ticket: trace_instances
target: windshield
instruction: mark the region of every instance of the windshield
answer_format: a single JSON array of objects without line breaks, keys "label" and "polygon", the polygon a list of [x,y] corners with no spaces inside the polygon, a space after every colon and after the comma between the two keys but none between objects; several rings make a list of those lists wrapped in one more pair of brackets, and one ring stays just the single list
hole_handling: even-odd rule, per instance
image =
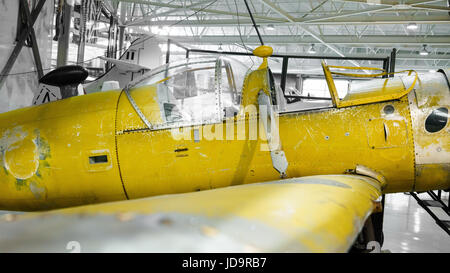
[{"label": "windshield", "polygon": [[[161,114],[161,120],[165,125],[185,123],[186,125],[221,121],[224,118],[236,115],[239,110],[240,101],[243,83],[246,76],[249,71],[249,67],[234,59],[226,57],[219,57],[213,58],[209,57],[203,58],[188,59],[164,65],[150,72],[137,81],[130,91],[133,95],[133,88],[149,86],[149,88],[156,89],[156,98]],[[137,108],[145,107],[137,103]]]}]

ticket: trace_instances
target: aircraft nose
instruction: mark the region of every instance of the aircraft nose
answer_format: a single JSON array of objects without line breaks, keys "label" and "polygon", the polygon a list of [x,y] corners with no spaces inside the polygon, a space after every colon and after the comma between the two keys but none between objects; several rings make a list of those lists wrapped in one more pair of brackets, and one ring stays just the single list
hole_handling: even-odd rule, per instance
[{"label": "aircraft nose", "polygon": [[422,75],[420,84],[413,92],[409,94],[410,109],[413,133],[415,160],[415,191],[424,191],[442,189],[446,189],[450,187],[450,126],[449,121],[450,95],[448,82],[443,73],[428,73]]}]

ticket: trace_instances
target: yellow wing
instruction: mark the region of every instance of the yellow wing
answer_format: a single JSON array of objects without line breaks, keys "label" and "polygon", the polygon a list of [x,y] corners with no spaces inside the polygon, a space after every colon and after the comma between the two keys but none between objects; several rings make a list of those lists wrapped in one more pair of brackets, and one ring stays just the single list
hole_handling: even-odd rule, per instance
[{"label": "yellow wing", "polygon": [[84,252],[282,252],[344,252],[349,249],[373,209],[373,203],[380,195],[380,186],[377,181],[368,177],[356,175],[325,175],[288,179],[265,183],[243,185],[192,193],[170,195],[57,210],[50,212],[3,216],[0,222],[0,252],[11,251],[44,252],[66,252],[75,244]]}]

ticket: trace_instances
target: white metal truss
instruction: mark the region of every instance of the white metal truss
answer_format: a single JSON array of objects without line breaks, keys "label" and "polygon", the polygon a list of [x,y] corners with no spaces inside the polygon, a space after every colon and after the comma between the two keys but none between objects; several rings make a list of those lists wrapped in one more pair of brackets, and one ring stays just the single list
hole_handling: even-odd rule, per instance
[{"label": "white metal truss", "polygon": [[[448,65],[450,56],[450,9],[448,0],[276,0],[247,0],[266,43],[274,47],[274,51],[279,53],[306,54],[313,43],[318,54],[348,56],[387,56],[394,47],[398,49],[398,65],[429,70]],[[108,10],[116,16],[129,34],[148,34],[183,42],[194,48],[218,49],[220,45],[224,50],[245,51],[258,45],[258,40],[245,6],[243,0],[103,0]],[[425,43],[431,52],[428,56],[420,56],[419,52]],[[414,22],[418,28],[413,30],[407,26]]]}]

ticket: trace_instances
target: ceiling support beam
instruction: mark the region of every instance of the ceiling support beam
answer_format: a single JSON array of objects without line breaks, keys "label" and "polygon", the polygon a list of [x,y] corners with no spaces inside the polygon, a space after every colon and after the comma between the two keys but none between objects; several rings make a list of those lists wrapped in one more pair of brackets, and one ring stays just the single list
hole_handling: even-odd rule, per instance
[{"label": "ceiling support beam", "polygon": [[[307,25],[340,25],[344,24],[351,25],[369,25],[392,24],[407,24],[413,22],[419,24],[450,24],[450,20],[449,16],[418,16],[414,17],[410,16],[405,17],[399,16],[375,16],[370,17],[364,16],[356,16],[358,17],[333,19],[331,20],[301,22],[295,21],[297,22],[276,22],[265,20],[257,20],[257,25],[261,26],[265,26],[269,24],[276,26],[294,26],[298,24]],[[226,27],[226,26],[235,28],[237,23],[236,19],[211,19],[207,20],[185,20],[181,22],[174,20],[169,20],[151,21],[151,26],[163,26],[184,27]],[[249,26],[253,24],[250,19],[240,19],[240,26]],[[141,23],[136,22],[129,25],[138,26],[147,26],[149,22]]]},{"label": "ceiling support beam", "polygon": [[[445,46],[450,46],[450,36],[446,35],[437,35],[426,37],[405,36],[383,35],[368,35],[358,38],[352,35],[327,35],[322,37],[322,41],[329,44],[356,45],[387,45],[388,47],[392,47],[392,45],[416,45],[420,46],[423,44]],[[166,38],[169,38],[181,42],[187,42],[195,44],[219,44],[217,43],[228,44],[241,43],[240,36],[236,35],[222,36],[224,35],[204,35],[202,36],[160,36]],[[266,43],[277,44],[308,44],[316,42],[315,37],[288,35],[265,35],[264,39]],[[245,42],[249,44],[260,44],[257,36],[252,35],[245,37]]]},{"label": "ceiling support beam", "polygon": [[174,9],[167,11],[150,15],[151,16],[145,16],[144,18],[132,21],[126,23],[127,26],[139,25],[146,24],[144,25],[149,25],[150,21],[153,25],[154,21],[151,21],[151,19],[163,16],[166,16],[175,12],[179,11],[180,9],[185,10],[190,10],[197,6],[204,4],[207,4],[215,0],[207,0],[205,1],[200,1],[179,9]]},{"label": "ceiling support beam", "polygon": [[343,2],[350,2],[375,5],[379,6],[390,7],[399,11],[402,10],[416,9],[420,9],[441,12],[450,12],[450,7],[446,7],[431,5],[427,5],[436,2],[442,2],[442,0],[420,0],[404,1],[404,2],[396,0],[382,0],[378,1],[378,3],[374,1],[371,3],[366,0],[336,0]]},{"label": "ceiling support beam", "polygon": [[[379,5],[388,6],[393,6],[397,5],[402,1],[396,0],[386,0],[372,1],[370,4],[370,1],[366,0],[335,0],[333,1],[344,2],[349,2],[365,4],[374,5],[381,6]],[[425,4],[429,4],[438,2],[442,2],[444,0],[411,0],[409,1],[404,1],[403,5],[412,5]]]},{"label": "ceiling support beam", "polygon": [[[161,7],[173,8],[175,9],[182,10],[187,8],[186,6],[170,4],[157,2],[148,1],[140,0],[111,0],[117,2],[119,1],[124,2],[137,3],[147,5],[151,5]],[[246,13],[239,13],[227,11],[217,10],[212,9],[194,8],[189,8],[190,10],[200,12],[200,11],[211,14],[217,14],[234,16],[247,17],[251,17]],[[285,21],[284,19],[280,18],[276,18],[258,15],[254,15],[254,18],[266,20],[279,21]]]},{"label": "ceiling support beam", "polygon": [[324,20],[329,20],[333,19],[346,17],[364,14],[367,13],[371,13],[388,10],[392,10],[394,8],[390,7],[374,7],[376,8],[371,8],[360,10],[339,13],[335,15],[322,17],[318,18],[313,18],[302,21],[303,23],[323,21]]},{"label": "ceiling support beam", "polygon": [[36,6],[31,13],[30,17],[31,21],[28,24],[29,27],[23,29],[13,50],[4,67],[1,72],[0,77],[0,89],[1,89],[16,60],[19,55],[22,48],[25,43],[25,41],[30,34],[40,12],[42,8],[46,1],[47,0],[40,0]]},{"label": "ceiling support beam", "polygon": [[[303,26],[299,24],[297,24],[297,26],[316,40],[330,49],[337,54],[342,57],[346,57],[345,56],[340,50],[326,42],[325,42],[319,34],[317,34],[308,28],[308,26]],[[291,22],[295,22],[295,19],[291,16],[285,11],[278,7],[274,5],[271,1],[267,0],[258,0],[277,13],[284,17],[289,21]],[[348,61],[357,66],[359,66],[358,62],[352,61]]]},{"label": "ceiling support beam", "polygon": [[31,15],[29,9],[28,2],[25,0],[20,0],[20,7],[22,14],[22,16],[25,16],[25,20],[27,25],[27,29],[30,29],[30,35],[34,60],[38,75],[38,79],[39,79],[44,76],[43,75],[43,70],[37,41],[35,32],[33,27],[31,24],[32,20]]}]

